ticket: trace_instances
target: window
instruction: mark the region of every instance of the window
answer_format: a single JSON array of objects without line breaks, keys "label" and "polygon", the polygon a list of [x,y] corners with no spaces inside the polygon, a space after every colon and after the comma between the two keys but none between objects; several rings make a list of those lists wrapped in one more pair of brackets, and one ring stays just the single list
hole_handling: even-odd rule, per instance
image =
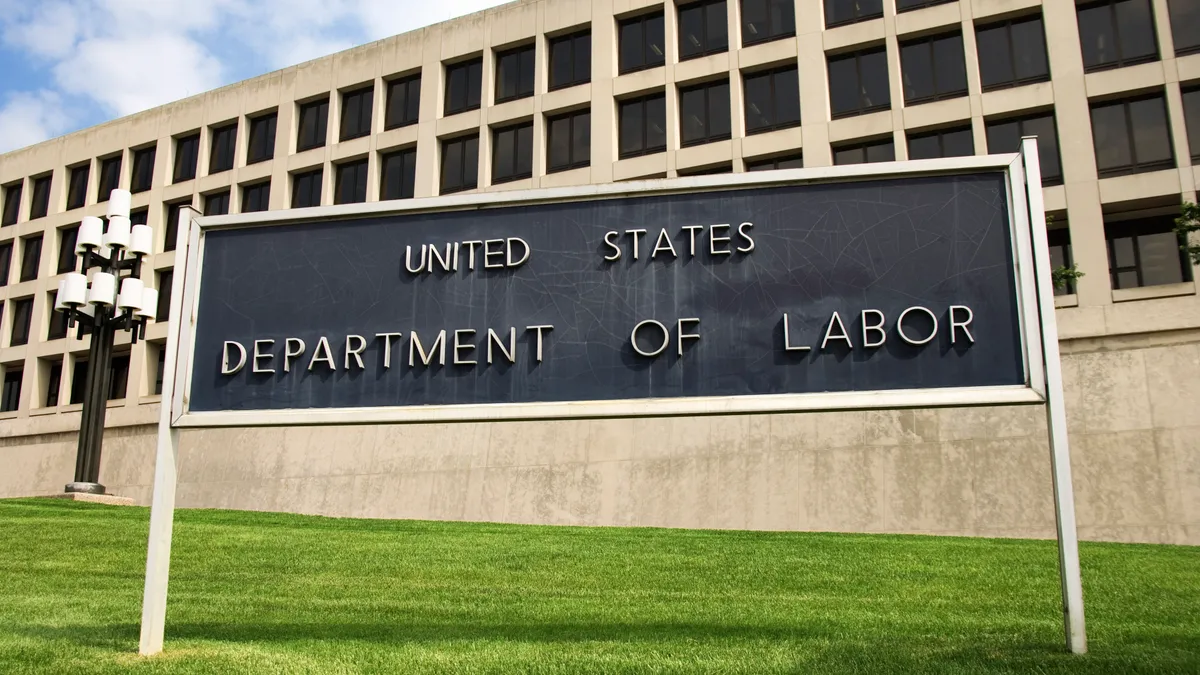
[{"label": "window", "polygon": [[90,171],[90,163],[70,168],[67,204],[67,210],[83,207],[85,203],[86,193]]},{"label": "window", "polygon": [[275,152],[278,113],[273,112],[250,119],[249,135],[246,161],[247,165],[272,159]]},{"label": "window", "polygon": [[198,162],[198,153],[200,138],[199,132],[176,139],[175,152],[175,161],[173,171],[173,184],[194,179]]},{"label": "window", "polygon": [[62,360],[57,360],[50,364],[48,369],[47,388],[47,393],[45,401],[45,407],[56,407],[59,403],[63,364]]},{"label": "window", "polygon": [[133,164],[130,187],[131,193],[137,193],[144,192],[150,189],[152,184],[156,151],[156,147],[149,147],[133,151]]},{"label": "window", "polygon": [[341,121],[340,140],[344,141],[369,135],[371,131],[373,100],[373,85],[355,91],[347,92],[342,95]]},{"label": "window", "polygon": [[679,57],[681,61],[710,54],[725,52],[728,48],[727,8],[725,0],[700,0],[700,1],[678,7],[679,49]]},{"label": "window", "polygon": [[1019,151],[1022,137],[1027,136],[1038,136],[1038,149],[1043,185],[1062,184],[1063,178],[1057,138],[1055,116],[1051,113],[1028,117],[989,122],[986,128],[988,151],[992,153],[1014,152]]},{"label": "window", "polygon": [[566,114],[548,119],[547,162],[547,172],[554,172],[589,166],[590,162],[590,109]]},{"label": "window", "polygon": [[883,17],[882,0],[824,0],[825,20],[827,28]]},{"label": "window", "polygon": [[321,197],[323,178],[323,172],[320,168],[311,171],[294,174],[293,179],[293,188],[291,204],[291,208],[302,208],[319,206],[321,202]]},{"label": "window", "polygon": [[896,0],[897,11],[902,12],[947,3],[955,0]]},{"label": "window", "polygon": [[803,157],[801,153],[790,155],[783,155],[766,159],[746,160],[745,165],[747,171],[759,171],[783,169],[803,168]]},{"label": "window", "polygon": [[678,170],[677,175],[683,177],[729,174],[733,172],[731,161],[715,165],[697,168],[682,169]]},{"label": "window", "polygon": [[224,215],[229,214],[230,190],[223,191],[210,194],[204,196],[203,215],[208,216]]},{"label": "window", "polygon": [[131,225],[146,225],[148,221],[148,208],[142,208],[131,212],[130,217],[130,221]]},{"label": "window", "polygon": [[56,274],[60,274],[74,271],[76,267],[76,246],[79,226],[77,225],[59,230],[59,246],[58,259],[56,269]]},{"label": "window", "polygon": [[28,237],[22,240],[22,255],[21,268],[19,280],[21,282],[30,281],[36,279],[39,271],[40,263],[40,258],[43,240],[43,235],[39,235]]},{"label": "window", "polygon": [[[11,240],[0,244],[0,286],[6,286],[8,283],[13,247],[13,243]],[[0,304],[0,309],[2,309],[2,304]]]},{"label": "window", "polygon": [[535,53],[536,49],[534,45],[528,45],[497,54],[496,69],[496,85],[495,102],[499,103],[532,96],[534,91]]},{"label": "window", "polygon": [[962,37],[959,32],[925,38],[901,44],[902,77],[906,104],[912,104],[967,95],[967,86]]},{"label": "window", "polygon": [[49,199],[52,177],[51,175],[46,175],[33,179],[33,186],[30,212],[29,216],[30,220],[41,218],[46,216],[48,212]]},{"label": "window", "polygon": [[532,123],[524,123],[500,129],[495,129],[493,137],[493,168],[492,183],[496,184],[530,177],[532,172]]},{"label": "window", "polygon": [[619,107],[619,157],[624,158],[660,152],[666,150],[665,111],[665,95],[660,93],[644,97],[620,102]]},{"label": "window", "polygon": [[895,161],[894,142],[889,139],[839,147],[834,147],[834,165],[842,165]]},{"label": "window", "polygon": [[444,194],[473,189],[477,186],[478,162],[478,136],[470,136],[442,141],[441,180],[440,193]]},{"label": "window", "polygon": [[71,390],[69,404],[79,404],[83,402],[86,390],[87,360],[82,358],[77,358],[73,364]]},{"label": "window", "polygon": [[663,65],[665,58],[664,16],[662,12],[655,12],[620,21],[618,25],[619,49],[618,60],[620,74],[642,70]]},{"label": "window", "polygon": [[12,311],[13,315],[10,339],[10,346],[26,345],[28,341],[32,311],[33,302],[33,298],[25,298],[12,301],[13,308]]},{"label": "window", "polygon": [[242,187],[241,213],[245,213],[265,211],[269,209],[270,182],[268,181]]},{"label": "window", "polygon": [[831,113],[834,119],[890,108],[890,98],[886,53],[884,48],[876,48],[831,58],[828,62]]},{"label": "window", "polygon": [[792,66],[745,76],[744,81],[745,114],[747,134],[757,133],[800,125],[800,111],[797,67]]},{"label": "window", "polygon": [[1105,223],[1105,232],[1108,249],[1112,288],[1119,289],[1178,283],[1190,280],[1191,265],[1186,253],[1180,249],[1181,242],[1174,230],[1174,215],[1166,215],[1154,217]]},{"label": "window", "polygon": [[52,340],[65,338],[67,334],[67,318],[65,313],[54,309],[57,301],[57,292],[53,292],[49,294],[50,299],[47,309],[49,315],[49,323],[47,335],[47,340]]},{"label": "window", "polygon": [[773,40],[795,36],[795,12],[793,0],[741,0],[742,34],[743,47]]},{"label": "window", "polygon": [[1192,164],[1200,163],[1200,87],[1183,90],[1182,99],[1185,117],[1185,125],[1191,151]]},{"label": "window", "polygon": [[478,58],[446,67],[446,85],[444,107],[444,115],[450,115],[480,108],[482,80],[482,58]]},{"label": "window", "polygon": [[163,382],[165,370],[165,362],[166,348],[165,343],[159,343],[154,347],[157,354],[157,360],[155,372],[155,379],[152,391],[153,395],[161,395],[163,388]]},{"label": "window", "polygon": [[156,308],[155,321],[162,322],[169,321],[170,315],[170,300],[172,291],[173,277],[173,270],[167,269],[158,273],[158,286],[159,292],[158,299],[158,303]]},{"label": "window", "polygon": [[0,396],[0,412],[12,412],[18,410],[22,384],[23,372],[19,367],[13,366],[5,366],[4,371],[3,390]]},{"label": "window", "polygon": [[977,28],[976,34],[982,89],[987,91],[1049,80],[1049,70],[1043,25],[1041,16],[1037,15]]},{"label": "window", "polygon": [[[1066,226],[1048,230],[1047,234],[1051,266],[1052,270],[1071,267],[1074,263],[1070,240],[1070,232]],[[1067,279],[1062,286],[1053,288],[1055,295],[1070,295],[1076,292],[1074,279]]]},{"label": "window", "polygon": [[550,64],[549,87],[551,91],[589,82],[591,70],[591,30],[585,30],[553,39],[549,41],[550,53]]},{"label": "window", "polygon": [[334,204],[340,204],[361,203],[366,201],[368,159],[362,160],[344,163],[336,165]]},{"label": "window", "polygon": [[924,159],[961,156],[968,156],[974,154],[972,131],[968,125],[967,127],[940,130],[921,134],[912,134],[908,136],[908,147],[909,159]]},{"label": "window", "polygon": [[1099,2],[1080,6],[1077,11],[1078,22],[1084,65],[1087,72],[1153,61],[1159,57],[1150,0],[1103,0]]},{"label": "window", "polygon": [[728,81],[720,81],[680,90],[680,107],[681,143],[683,147],[730,138],[730,101]]},{"label": "window", "polygon": [[3,215],[0,221],[0,226],[7,226],[17,223],[23,189],[23,182],[17,182],[4,187],[4,196]]},{"label": "window", "polygon": [[1170,21],[1176,55],[1180,56],[1200,51],[1200,4],[1192,0],[1167,0]]},{"label": "window", "polygon": [[297,152],[319,147],[323,147],[326,143],[329,100],[326,98],[321,100],[300,105],[298,131]]},{"label": "window", "polygon": [[1108,103],[1095,104],[1090,108],[1095,150],[1099,175],[1104,177],[1173,168],[1174,161],[1165,102],[1161,95]]},{"label": "window", "polygon": [[179,220],[181,211],[184,207],[189,207],[193,204],[190,199],[184,201],[172,203],[167,205],[167,213],[164,228],[164,242],[163,251],[167,252],[176,250]]},{"label": "window", "polygon": [[109,389],[106,400],[117,400],[125,398],[128,385],[128,379],[130,360],[130,354],[113,355],[110,364],[110,374]]},{"label": "window", "polygon": [[415,177],[416,148],[411,148],[382,155],[381,160],[381,185],[380,192],[382,200],[406,199],[414,197]]},{"label": "window", "polygon": [[387,107],[385,115],[385,130],[392,129],[417,123],[419,117],[421,80],[420,75],[414,76],[392,81],[387,84]]},{"label": "window", "polygon": [[234,163],[237,128],[236,122],[211,130],[211,138],[209,175],[214,174],[232,169]]},{"label": "window", "polygon": [[118,188],[121,169],[122,157],[118,155],[101,160],[100,175],[97,197],[97,202],[104,202],[108,201],[111,191]]}]

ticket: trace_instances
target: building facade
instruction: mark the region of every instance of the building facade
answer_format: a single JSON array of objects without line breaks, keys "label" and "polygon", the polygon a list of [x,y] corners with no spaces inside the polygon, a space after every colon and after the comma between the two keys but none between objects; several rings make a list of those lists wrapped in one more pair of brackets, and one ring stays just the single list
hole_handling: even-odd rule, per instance
[{"label": "building facade", "polygon": [[[155,227],[157,248],[142,276],[164,299],[144,343],[118,343],[100,480],[112,491],[149,503],[169,291],[175,262],[173,223],[185,205],[212,214],[741,171],[1014,151],[1022,135],[1039,135],[1054,258],[1083,272],[1057,298],[1081,537],[1200,544],[1200,312],[1191,267],[1170,227],[1200,186],[1200,6],[1192,0],[566,0],[523,0],[369,44],[0,156],[0,368],[0,496],[58,493],[72,478],[87,348],[52,311],[59,275],[72,269],[75,227],[85,215],[103,215],[109,189],[131,189],[135,219]],[[549,523],[908,532],[1008,536],[1054,536],[1044,412],[1039,408],[979,408],[877,412],[184,431],[180,462],[180,505],[351,515]]]}]

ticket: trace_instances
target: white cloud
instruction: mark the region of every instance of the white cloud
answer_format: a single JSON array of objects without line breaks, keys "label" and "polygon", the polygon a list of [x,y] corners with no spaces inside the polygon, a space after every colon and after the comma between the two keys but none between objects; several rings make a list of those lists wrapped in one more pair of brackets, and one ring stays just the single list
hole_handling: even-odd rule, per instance
[{"label": "white cloud", "polygon": [[70,127],[71,121],[66,113],[61,96],[51,91],[41,91],[32,93],[21,92],[10,96],[0,108],[0,153],[37,143],[61,134]]}]

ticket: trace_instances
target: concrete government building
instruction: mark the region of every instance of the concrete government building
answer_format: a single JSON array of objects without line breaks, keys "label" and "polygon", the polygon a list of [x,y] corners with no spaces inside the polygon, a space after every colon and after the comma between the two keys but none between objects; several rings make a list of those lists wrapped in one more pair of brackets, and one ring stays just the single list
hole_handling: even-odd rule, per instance
[{"label": "concrete government building", "polygon": [[[1200,307],[1192,268],[1171,229],[1183,202],[1196,201],[1200,178],[1200,1],[1174,0],[520,0],[506,5],[324,57],[0,156],[0,368],[0,497],[58,493],[72,480],[87,350],[52,309],[60,274],[72,270],[75,229],[85,215],[103,215],[110,189],[131,189],[135,219],[153,226],[159,241],[142,278],[164,298],[144,343],[118,337],[100,480],[112,493],[150,501],[176,216],[185,205],[213,214],[720,173],[1015,151],[1021,135],[1039,135],[1053,256],[1085,273],[1057,297],[1080,536],[1085,539],[1200,544]],[[1055,529],[1044,408],[1026,407],[334,427],[183,430],[178,505],[354,516],[573,524],[1053,537]]]}]

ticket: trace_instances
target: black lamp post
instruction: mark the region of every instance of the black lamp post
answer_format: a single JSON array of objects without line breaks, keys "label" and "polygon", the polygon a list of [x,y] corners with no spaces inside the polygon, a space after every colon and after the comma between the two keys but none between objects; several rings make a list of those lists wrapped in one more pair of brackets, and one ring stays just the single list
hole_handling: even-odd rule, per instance
[{"label": "black lamp post", "polygon": [[[66,312],[68,329],[78,325],[77,336],[91,335],[74,481],[65,486],[65,492],[104,494],[106,489],[98,481],[108,394],[111,383],[111,360],[116,335],[119,330],[130,331],[133,344],[145,336],[145,328],[157,304],[158,291],[146,288],[140,278],[143,258],[151,252],[153,233],[147,225],[130,225],[130,192],[113,189],[108,200],[107,225],[98,217],[85,217],[79,228],[76,249],[81,268],[66,275],[59,285],[55,310]],[[90,281],[87,272],[94,269]]]}]

